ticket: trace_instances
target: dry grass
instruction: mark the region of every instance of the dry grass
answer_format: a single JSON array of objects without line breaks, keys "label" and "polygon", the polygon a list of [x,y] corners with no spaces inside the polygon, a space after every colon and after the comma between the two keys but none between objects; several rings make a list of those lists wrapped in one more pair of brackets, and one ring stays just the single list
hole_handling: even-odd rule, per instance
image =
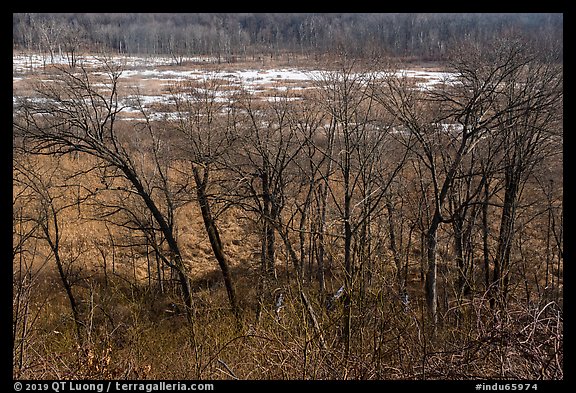
[{"label": "dry grass", "polygon": [[[345,361],[340,329],[342,314],[341,306],[328,313],[315,301],[313,306],[319,314],[327,348],[322,349],[298,299],[295,287],[280,285],[286,292],[286,305],[278,319],[270,306],[266,308],[259,323],[254,326],[253,315],[255,304],[248,302],[243,305],[246,328],[241,332],[235,329],[222,286],[196,287],[194,298],[196,315],[193,327],[187,323],[184,316],[169,306],[177,298],[144,288],[137,290],[116,277],[106,285],[94,283],[86,293],[92,300],[90,341],[82,348],[77,347],[63,296],[55,290],[49,303],[45,305],[33,335],[36,350],[27,357],[27,366],[18,378],[191,379],[509,379],[562,379],[562,323],[555,305],[551,303],[544,308],[529,310],[515,307],[503,321],[490,318],[487,302],[477,299],[462,309],[459,325],[442,325],[436,333],[422,322],[418,303],[408,310],[404,309],[398,300],[383,292],[371,293],[354,308],[354,335],[351,355]],[[238,275],[238,291],[242,299],[255,299],[249,275]],[[44,287],[36,293],[42,297],[50,287]]]},{"label": "dry grass", "polygon": [[[238,329],[230,309],[221,275],[211,249],[198,206],[191,202],[177,209],[174,226],[193,285],[194,316],[192,325],[186,319],[178,286],[167,267],[162,269],[165,280],[162,292],[156,277],[156,262],[145,246],[131,244],[140,234],[97,220],[100,202],[111,196],[105,192],[96,193],[80,204],[73,204],[79,195],[86,196],[87,190],[102,189],[102,180],[95,171],[70,180],[70,176],[97,164],[89,156],[52,158],[39,156],[29,158],[34,166],[48,172],[54,168],[54,184],[82,184],[83,188],[74,187],[60,188],[57,206],[69,206],[59,212],[62,257],[69,262],[74,292],[79,302],[85,338],[80,347],[74,333],[74,324],[67,299],[48,248],[43,240],[30,241],[24,259],[31,273],[27,276],[14,275],[14,304],[26,305],[28,320],[16,320],[13,377],[23,379],[457,379],[563,379],[563,332],[562,279],[558,281],[555,294],[544,290],[545,244],[542,235],[543,217],[523,222],[520,242],[527,255],[515,255],[512,267],[511,300],[505,310],[492,310],[482,285],[483,273],[479,259],[474,264],[475,286],[467,297],[455,297],[456,268],[452,257],[449,228],[440,231],[439,270],[440,325],[434,329],[428,322],[420,264],[421,252],[416,234],[409,252],[408,294],[411,300],[408,307],[402,304],[397,288],[397,270],[390,251],[383,247],[373,254],[372,283],[362,288],[360,281],[355,282],[352,300],[352,331],[350,355],[345,359],[343,332],[344,311],[341,303],[329,311],[314,279],[304,278],[302,285],[318,318],[324,347],[301,301],[300,289],[281,241],[277,239],[277,279],[269,279],[264,298],[261,317],[257,321],[261,242],[256,224],[242,211],[232,207],[217,219],[235,282],[243,327]],[[333,294],[343,282],[342,242],[336,238],[326,249],[335,262],[326,279],[329,294]],[[166,87],[160,79],[126,81],[126,86],[139,83],[146,94],[166,94]],[[255,66],[253,62],[205,66],[231,70]],[[275,313],[275,296],[281,292],[286,300],[280,314]],[[39,206],[21,199],[14,206],[17,212],[19,204],[32,213]],[[262,60],[264,66],[272,68],[292,64]],[[13,260],[14,272],[19,272],[21,259]],[[265,85],[260,96],[274,96]],[[301,86],[301,82],[288,81],[284,86]],[[491,228],[496,234],[498,222],[491,222]],[[14,195],[21,191],[15,183]]]}]

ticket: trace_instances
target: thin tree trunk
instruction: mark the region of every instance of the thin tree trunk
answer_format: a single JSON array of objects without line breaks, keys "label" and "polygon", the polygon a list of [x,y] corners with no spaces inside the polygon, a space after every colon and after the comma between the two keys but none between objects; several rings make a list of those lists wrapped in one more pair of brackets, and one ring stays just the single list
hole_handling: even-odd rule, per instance
[{"label": "thin tree trunk", "polygon": [[397,248],[396,241],[396,235],[394,226],[393,211],[393,207],[391,202],[388,198],[386,201],[386,206],[388,214],[389,233],[390,243],[389,248],[393,255],[394,262],[397,269],[397,276],[398,288],[401,293],[404,288],[401,270],[401,261],[399,253]]},{"label": "thin tree trunk", "polygon": [[325,184],[323,188],[322,187],[320,191],[321,195],[320,218],[320,226],[318,230],[318,254],[317,258],[318,270],[317,276],[318,276],[319,288],[321,295],[325,294],[326,290],[325,279],[325,265],[324,261],[325,253],[325,243],[324,234],[326,223],[327,198],[328,194],[327,190],[328,184]]},{"label": "thin tree trunk", "polygon": [[457,292],[459,297],[463,295],[466,290],[467,281],[466,274],[466,270],[464,260],[464,244],[463,221],[462,217],[454,217],[453,221],[454,243],[454,250],[455,254],[456,266],[458,272],[457,283]]},{"label": "thin tree trunk", "polygon": [[488,214],[489,192],[489,186],[487,180],[484,183],[484,200],[482,206],[482,226],[483,248],[484,273],[485,285],[485,290],[488,291],[490,290],[490,285],[491,281],[490,276],[490,263],[488,239],[490,231],[488,225]]},{"label": "thin tree trunk", "polygon": [[519,184],[519,176],[511,169],[507,169],[505,176],[505,191],[503,208],[501,218],[500,227],[497,250],[495,258],[495,265],[493,282],[495,291],[493,301],[497,299],[504,305],[506,304],[510,265],[510,255],[514,234],[515,218],[515,214]]},{"label": "thin tree trunk", "polygon": [[183,294],[186,310],[187,319],[191,324],[193,321],[193,306],[191,292],[192,294],[190,281],[186,273],[179,248],[171,227],[166,220],[160,211],[152,198],[145,190],[138,177],[132,169],[126,165],[118,165],[119,168],[136,189],[139,194],[152,214],[166,240],[172,255],[172,262],[169,262],[170,266],[176,270]]},{"label": "thin tree trunk", "polygon": [[304,291],[300,286],[299,292],[300,292],[301,299],[303,303],[315,331],[318,337],[321,348],[325,350],[327,348],[323,336],[322,331],[318,322],[313,308],[306,295]]},{"label": "thin tree trunk", "polygon": [[440,220],[439,212],[437,211],[434,216],[431,224],[426,234],[427,258],[428,265],[427,267],[425,287],[426,289],[426,297],[429,314],[432,320],[434,325],[436,325],[438,321],[437,308],[437,232]]},{"label": "thin tree trunk", "polygon": [[331,128],[331,132],[328,136],[328,150],[327,155],[328,159],[327,164],[326,173],[323,177],[324,182],[324,186],[320,188],[320,226],[318,230],[319,233],[318,238],[319,245],[318,252],[318,278],[321,296],[325,294],[326,290],[325,281],[325,244],[324,235],[326,227],[326,220],[328,200],[328,196],[329,178],[331,173],[333,160],[332,159],[333,152],[335,131]]},{"label": "thin tree trunk", "polygon": [[344,183],[345,193],[344,200],[344,248],[345,286],[345,292],[343,297],[344,311],[344,325],[345,359],[347,359],[350,353],[351,335],[351,319],[352,309],[351,298],[353,279],[353,271],[351,250],[352,242],[352,230],[350,220],[350,215],[351,197],[349,193],[349,166],[345,166]]},{"label": "thin tree trunk", "polygon": [[73,316],[76,329],[77,340],[79,345],[82,346],[83,342],[82,329],[82,324],[78,307],[75,297],[73,293],[71,284],[65,271],[60,256],[60,249],[59,242],[60,240],[59,227],[57,219],[56,211],[52,210],[52,216],[54,227],[54,239],[50,235],[49,230],[47,225],[43,228],[45,233],[46,239],[54,256],[58,272],[62,283],[66,292]]},{"label": "thin tree trunk", "polygon": [[200,206],[204,223],[212,248],[214,254],[219,264],[222,273],[230,304],[237,321],[240,325],[240,311],[237,303],[237,299],[229,266],[219,234],[218,229],[212,216],[206,193],[206,186],[208,178],[208,169],[204,169],[203,177],[202,178],[197,166],[193,166],[193,171],[196,185],[198,201]]},{"label": "thin tree trunk", "polygon": [[156,251],[154,251],[155,258],[156,264],[158,287],[161,294],[165,293],[164,292],[164,282],[163,271],[160,263],[160,259]]}]

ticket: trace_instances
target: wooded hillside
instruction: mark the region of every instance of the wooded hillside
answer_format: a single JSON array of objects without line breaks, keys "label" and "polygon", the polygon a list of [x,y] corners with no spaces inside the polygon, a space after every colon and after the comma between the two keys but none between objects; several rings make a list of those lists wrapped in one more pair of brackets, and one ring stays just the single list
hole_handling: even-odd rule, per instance
[{"label": "wooded hillside", "polygon": [[105,50],[129,55],[142,54],[210,55],[229,60],[238,57],[247,57],[261,55],[277,56],[286,52],[308,55],[317,55],[344,49],[348,53],[357,57],[371,56],[375,53],[402,57],[433,60],[444,59],[453,43],[464,38],[481,43],[503,33],[515,32],[544,47],[562,41],[563,14],[457,14],[401,13],[391,14],[353,13],[327,14],[293,13],[273,14],[269,13],[139,14],[135,13],[51,14],[28,14],[13,14],[13,45],[17,48],[46,52],[71,50],[95,52]]}]

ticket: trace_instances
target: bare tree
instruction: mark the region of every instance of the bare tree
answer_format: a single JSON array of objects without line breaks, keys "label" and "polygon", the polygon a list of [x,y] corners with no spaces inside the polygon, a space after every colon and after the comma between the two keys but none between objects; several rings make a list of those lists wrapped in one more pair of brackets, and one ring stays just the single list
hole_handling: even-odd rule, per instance
[{"label": "bare tree", "polygon": [[78,346],[82,347],[84,340],[84,324],[81,314],[79,302],[73,290],[73,281],[76,281],[73,263],[76,258],[64,255],[62,243],[64,238],[61,227],[63,212],[81,202],[77,201],[67,202],[64,193],[68,188],[68,184],[59,184],[55,178],[58,172],[58,167],[44,171],[31,167],[29,163],[20,160],[15,162],[14,168],[16,184],[28,192],[28,198],[35,203],[37,208],[33,210],[31,215],[25,219],[35,224],[38,229],[36,236],[47,243],[58,272],[60,280],[65,291],[73,317]]},{"label": "bare tree", "polygon": [[[303,142],[299,137],[292,121],[290,99],[286,96],[275,97],[271,101],[262,103],[250,93],[244,91],[234,105],[238,114],[236,129],[239,149],[226,156],[228,170],[235,182],[228,187],[228,194],[246,211],[250,212],[259,229],[261,242],[261,272],[258,293],[259,298],[256,315],[258,321],[263,306],[268,300],[270,293],[270,283],[277,280],[277,236],[279,233],[284,243],[291,247],[288,228],[293,222],[284,222],[283,211],[288,198],[296,197],[289,186],[297,178],[298,172],[295,168],[294,161],[303,147]],[[300,263],[299,259],[292,259],[292,263]],[[301,270],[299,264],[295,270]]]},{"label": "bare tree", "polygon": [[[21,139],[23,148],[29,153],[58,156],[73,153],[83,153],[99,159],[114,170],[116,175],[125,181],[124,189],[143,203],[151,216],[154,224],[153,230],[162,237],[161,241],[166,242],[169,252],[161,254],[163,261],[177,272],[181,286],[188,317],[192,322],[192,298],[187,268],[183,260],[173,224],[173,205],[169,188],[150,187],[144,168],[135,161],[135,152],[130,146],[130,137],[122,132],[118,124],[117,116],[123,109],[118,93],[118,88],[121,70],[105,60],[103,64],[104,77],[100,79],[83,66],[72,70],[58,68],[59,82],[35,85],[36,97],[25,99],[19,102],[15,110],[14,123],[15,134]],[[168,178],[161,163],[155,160],[157,182],[166,184]],[[153,133],[148,120],[141,131]],[[123,206],[122,211],[130,212],[129,207]]]},{"label": "bare tree", "polygon": [[220,94],[226,89],[226,85],[210,78],[205,78],[200,86],[196,87],[193,83],[176,86],[173,96],[176,106],[178,118],[175,122],[176,128],[181,134],[183,142],[179,149],[183,159],[189,164],[193,175],[196,188],[197,201],[200,207],[206,230],[214,255],[221,269],[231,308],[239,325],[241,316],[229,262],[224,250],[224,245],[221,239],[215,216],[212,212],[214,202],[209,190],[211,183],[210,175],[219,163],[223,155],[233,148],[236,137],[233,133],[233,129],[235,118],[228,100],[221,100]]},{"label": "bare tree", "polygon": [[[378,107],[374,92],[376,74],[363,69],[343,52],[338,59],[338,69],[333,72],[328,72],[320,79],[320,83],[325,110],[330,119],[330,130],[333,140],[333,147],[329,144],[329,149],[334,149],[332,155],[326,157],[331,160],[335,170],[331,183],[325,178],[327,190],[342,223],[342,232],[340,236],[343,241],[344,292],[343,301],[345,317],[343,334],[346,358],[350,355],[352,332],[352,297],[358,271],[374,257],[370,251],[362,249],[370,244],[370,232],[371,220],[378,211],[384,209],[384,200],[394,179],[404,164],[408,150],[404,149],[398,153],[399,160],[388,166],[380,160],[386,152],[383,146],[389,133],[392,129],[384,114]],[[363,265],[357,266],[357,260]]]},{"label": "bare tree", "polygon": [[496,136],[502,139],[502,145],[506,147],[502,154],[503,186],[504,192],[497,247],[494,259],[494,274],[492,282],[495,295],[501,304],[505,304],[508,293],[510,268],[510,257],[515,231],[515,224],[518,206],[524,185],[540,162],[559,153],[558,147],[561,142],[563,93],[562,67],[556,52],[547,58],[542,59],[535,51],[522,41],[515,39],[507,41],[500,50],[510,52],[510,61],[517,65],[502,82],[502,93],[494,105],[502,114],[497,125]]},{"label": "bare tree", "polygon": [[41,20],[37,28],[42,37],[45,47],[48,51],[50,56],[50,63],[53,64],[54,62],[54,57],[57,49],[61,49],[61,41],[62,37],[63,29],[59,22],[53,17],[49,17],[45,20]]},{"label": "bare tree", "polygon": [[[460,177],[459,172],[461,166],[499,122],[502,115],[511,110],[512,106],[494,107],[508,78],[525,66],[525,61],[517,59],[521,49],[486,51],[480,49],[460,48],[468,51],[468,56],[455,55],[453,65],[454,80],[448,80],[441,86],[418,90],[409,85],[407,79],[389,78],[383,93],[389,99],[382,101],[397,118],[402,132],[407,133],[407,141],[416,141],[418,148],[412,150],[424,165],[432,183],[432,215],[426,231],[426,247],[427,259],[426,290],[429,313],[434,324],[438,322],[437,304],[438,300],[437,287],[437,237],[440,224],[453,221],[448,209],[449,196],[453,193],[455,181]],[[467,205],[471,196],[479,192],[479,187],[461,202],[461,206],[453,207],[453,211],[462,212],[463,206]],[[470,177],[474,172],[466,171]]]},{"label": "bare tree", "polygon": [[[38,249],[42,241],[40,228],[35,219],[29,219],[27,211],[36,205],[30,188],[21,185],[16,171],[13,183],[13,240],[12,253],[13,275],[12,332],[13,364],[13,374],[15,378],[23,378],[30,364],[29,349],[34,346],[34,325],[42,308],[38,306],[38,311],[34,311],[34,294],[39,291],[39,278],[43,268],[51,261],[47,256],[40,261]],[[14,160],[18,161],[22,158],[18,152],[14,151]]]},{"label": "bare tree", "polygon": [[85,30],[83,26],[79,24],[74,21],[71,21],[63,27],[63,30],[61,34],[62,38],[61,38],[65,53],[68,61],[68,65],[72,68],[76,67],[78,60],[78,53],[82,48],[83,44],[85,44]]}]

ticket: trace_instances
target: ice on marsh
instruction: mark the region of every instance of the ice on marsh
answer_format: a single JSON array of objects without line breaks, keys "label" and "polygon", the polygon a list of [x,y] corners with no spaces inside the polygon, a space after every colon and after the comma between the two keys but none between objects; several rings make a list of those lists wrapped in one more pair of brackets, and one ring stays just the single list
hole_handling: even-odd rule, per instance
[{"label": "ice on marsh", "polygon": [[444,83],[449,84],[456,82],[456,74],[451,72],[418,70],[403,69],[395,72],[395,76],[399,77],[412,78],[417,79],[416,85],[421,89],[426,89],[433,88],[435,85]]},{"label": "ice on marsh", "polygon": [[[163,94],[148,94],[144,92],[148,83],[159,83],[159,86],[166,86],[183,81],[200,81],[221,80],[227,87],[214,92],[213,99],[220,102],[225,102],[231,99],[234,93],[242,89],[268,101],[302,99],[296,95],[291,96],[286,92],[312,88],[314,82],[330,81],[339,74],[320,69],[288,68],[254,69],[208,69],[197,63],[210,62],[210,59],[185,59],[197,62],[186,67],[169,67],[175,64],[174,59],[169,57],[137,57],[109,56],[104,58],[111,64],[118,65],[122,71],[122,78],[132,79],[125,86],[135,88],[144,87],[144,91],[139,91],[139,103],[134,94],[122,100],[123,111],[132,114],[139,111],[140,105],[145,108],[156,106],[155,110],[159,110],[158,104],[171,105],[175,98],[162,87]],[[13,81],[18,82],[25,78],[24,74],[37,71],[50,64],[68,64],[69,60],[66,56],[56,56],[52,59],[49,55],[29,54],[13,54]],[[417,69],[400,69],[391,74],[399,77],[414,78],[416,87],[423,90],[434,89],[436,85],[443,83],[454,83],[456,77],[454,73]],[[88,67],[101,67],[103,57],[96,55],[92,56],[82,56],[77,58],[78,64]],[[389,75],[385,71],[357,75],[364,77],[377,79]],[[195,90],[199,95],[204,92],[201,86],[197,86]],[[99,83],[93,86],[107,87]],[[43,81],[50,81],[46,77]]]},{"label": "ice on marsh", "polygon": [[[262,85],[278,87],[282,84],[300,82],[309,82],[324,79],[327,74],[325,70],[312,70],[288,68],[224,70],[207,71],[192,64],[189,69],[168,69],[159,67],[174,64],[174,59],[169,57],[129,57],[115,56],[103,57],[95,55],[92,56],[82,56],[77,58],[78,63],[89,67],[101,65],[104,58],[111,63],[123,67],[122,76],[127,77],[147,79],[158,79],[164,81],[199,80],[209,78],[227,80],[231,83],[248,85],[247,88]],[[13,79],[21,78],[21,74],[52,64],[69,64],[69,59],[65,56],[51,56],[35,54],[13,54]],[[417,87],[426,88],[444,82],[454,81],[455,75],[449,72],[406,69],[402,69],[395,72],[398,77],[418,78]],[[201,59],[196,59],[198,63]],[[375,73],[377,78],[379,73]]]},{"label": "ice on marsh", "polygon": [[[173,57],[153,56],[124,56],[116,55],[112,56],[108,55],[90,55],[86,56],[76,56],[77,64],[82,64],[88,66],[95,66],[100,65],[102,60],[105,59],[113,64],[125,67],[142,67],[174,65],[176,61]],[[70,64],[71,59],[66,54],[60,53],[54,55],[33,53],[13,53],[13,73],[20,73],[28,72],[38,68],[50,65],[65,65]],[[195,63],[214,63],[218,60],[213,57],[185,57],[183,61]]]},{"label": "ice on marsh", "polygon": [[308,71],[292,69],[275,69],[261,70],[255,69],[233,70],[211,71],[203,71],[198,69],[184,70],[165,70],[156,68],[145,70],[129,70],[123,71],[122,75],[126,77],[137,77],[151,79],[173,80],[177,81],[179,80],[192,79],[201,80],[206,78],[227,80],[233,83],[245,83],[250,85],[273,84],[279,82],[286,82],[309,81],[315,78],[320,71]]}]

